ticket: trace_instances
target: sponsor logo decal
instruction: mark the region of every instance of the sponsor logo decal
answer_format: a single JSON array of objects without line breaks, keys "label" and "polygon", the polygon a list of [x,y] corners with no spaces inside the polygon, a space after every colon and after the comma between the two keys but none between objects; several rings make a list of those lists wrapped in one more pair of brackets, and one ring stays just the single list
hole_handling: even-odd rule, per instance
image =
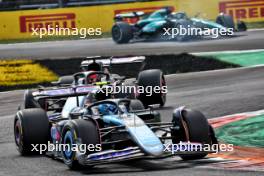
[{"label": "sponsor logo decal", "polygon": [[63,28],[75,28],[76,26],[76,15],[73,13],[63,13],[59,14],[55,14],[35,15],[19,16],[20,28],[20,32],[23,33],[32,32],[32,29],[48,28],[48,26],[52,27],[56,27],[57,26]]},{"label": "sponsor logo decal", "polygon": [[259,19],[264,17],[264,0],[238,0],[236,1],[228,1],[220,2],[219,5],[219,12],[222,12],[230,15],[234,17],[232,18],[239,19]]}]

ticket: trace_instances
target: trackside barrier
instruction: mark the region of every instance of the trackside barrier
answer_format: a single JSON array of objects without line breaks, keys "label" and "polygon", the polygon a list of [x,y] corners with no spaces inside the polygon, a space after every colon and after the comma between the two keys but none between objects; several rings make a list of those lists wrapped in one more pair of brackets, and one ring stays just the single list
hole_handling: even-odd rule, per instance
[{"label": "trackside barrier", "polygon": [[7,39],[25,39],[37,37],[38,36],[32,36],[32,28],[35,28],[51,26],[57,26],[67,28],[101,28],[101,32],[110,32],[113,22],[114,15],[118,13],[126,13],[136,11],[141,11],[150,12],[166,6],[173,7],[177,11],[185,11],[190,16],[200,15],[198,17],[209,19],[215,19],[219,12],[224,12],[233,16],[236,20],[240,19],[247,22],[260,22],[264,21],[264,0],[187,0],[154,0],[156,1],[138,2],[90,6],[83,7],[65,8],[34,10],[9,11],[7,12],[0,12],[0,17],[1,21],[0,26],[0,40]]}]

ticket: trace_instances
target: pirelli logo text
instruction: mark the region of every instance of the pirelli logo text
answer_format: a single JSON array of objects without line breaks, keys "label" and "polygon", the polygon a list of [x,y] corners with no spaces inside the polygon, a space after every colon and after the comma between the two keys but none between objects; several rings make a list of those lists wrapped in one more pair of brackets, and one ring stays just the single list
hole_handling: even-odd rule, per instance
[{"label": "pirelli logo text", "polygon": [[58,27],[65,28],[75,28],[76,26],[76,15],[73,13],[62,13],[60,14],[55,14],[35,15],[21,16],[19,17],[20,27],[20,32],[23,33],[32,32],[32,29],[48,28],[48,26],[52,28]]},{"label": "pirelli logo text", "polygon": [[264,17],[264,0],[236,0],[234,1],[228,1],[220,2],[219,5],[219,11],[230,15],[234,17],[232,18],[239,19],[248,19],[246,20],[255,19],[260,19]]}]

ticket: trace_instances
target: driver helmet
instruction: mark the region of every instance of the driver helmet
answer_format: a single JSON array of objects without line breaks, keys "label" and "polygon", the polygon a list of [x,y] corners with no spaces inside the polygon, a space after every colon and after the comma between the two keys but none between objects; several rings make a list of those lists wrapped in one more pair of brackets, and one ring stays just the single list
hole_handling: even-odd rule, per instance
[{"label": "driver helmet", "polygon": [[98,75],[96,74],[92,74],[88,76],[88,83],[92,84],[93,83],[97,82],[98,80]]},{"label": "driver helmet", "polygon": [[109,104],[101,104],[98,106],[98,110],[100,114],[105,115],[113,115],[117,113],[117,109],[115,105]]}]

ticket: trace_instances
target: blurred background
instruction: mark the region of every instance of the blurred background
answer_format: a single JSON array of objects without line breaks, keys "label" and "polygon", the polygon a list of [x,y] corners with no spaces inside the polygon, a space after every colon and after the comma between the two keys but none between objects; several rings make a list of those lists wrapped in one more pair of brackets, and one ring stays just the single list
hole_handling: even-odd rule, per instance
[{"label": "blurred background", "polygon": [[1,20],[0,25],[0,40],[21,39],[29,39],[36,38],[36,36],[32,36],[30,28],[33,26],[59,24],[59,26],[75,27],[80,28],[101,28],[103,33],[106,34],[110,33],[114,21],[114,17],[116,14],[133,12],[137,11],[141,11],[146,13],[150,13],[158,9],[166,7],[171,7],[177,12],[185,12],[190,17],[197,17],[215,21],[216,17],[222,12],[231,15],[236,23],[239,19],[247,23],[248,28],[262,28],[264,23],[264,0],[199,0],[201,1],[193,0],[0,0],[0,16]]}]

